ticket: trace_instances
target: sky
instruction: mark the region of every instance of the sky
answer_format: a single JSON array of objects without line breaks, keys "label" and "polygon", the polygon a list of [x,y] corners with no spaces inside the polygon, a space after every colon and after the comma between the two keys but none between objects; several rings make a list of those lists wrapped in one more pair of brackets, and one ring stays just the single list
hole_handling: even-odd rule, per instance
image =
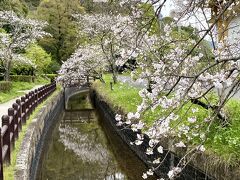
[{"label": "sky", "polygon": [[174,10],[174,6],[172,0],[167,0],[164,6],[164,11],[162,11],[162,14],[165,18],[165,16],[169,16],[171,11]]},{"label": "sky", "polygon": [[[197,17],[197,18],[193,16],[189,17],[191,18],[187,17],[186,17],[181,20],[180,24],[184,26],[189,26],[189,25],[193,27],[199,29],[197,30],[207,29],[208,27],[208,25],[204,16],[202,12],[198,11],[200,12],[196,12],[195,14]],[[172,11],[176,8],[173,0],[167,0],[165,3],[161,13],[164,16],[162,17],[170,16],[171,11]],[[210,19],[211,16],[210,9],[206,10],[206,12],[205,12],[208,18]],[[210,36],[206,36],[205,38],[206,40],[210,40]],[[197,19],[198,18],[198,21]]]}]

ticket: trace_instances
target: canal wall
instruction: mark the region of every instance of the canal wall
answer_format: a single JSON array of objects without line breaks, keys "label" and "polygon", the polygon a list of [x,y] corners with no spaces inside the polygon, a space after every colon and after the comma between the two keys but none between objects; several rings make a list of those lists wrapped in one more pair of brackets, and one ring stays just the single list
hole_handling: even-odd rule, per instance
[{"label": "canal wall", "polygon": [[44,146],[45,139],[46,139],[49,132],[52,128],[51,127],[55,125],[56,118],[62,112],[64,107],[64,103],[63,92],[59,92],[59,93],[47,102],[42,108],[32,121],[28,128],[23,140],[17,159],[16,167],[14,177],[15,180],[29,180],[36,179],[37,170],[38,170]]},{"label": "canal wall", "polygon": [[[158,152],[155,148],[154,150],[154,154],[152,155],[146,155],[146,150],[148,146],[149,138],[149,137],[145,135],[143,143],[139,146],[133,145],[131,144],[136,140],[137,134],[136,136],[137,133],[129,129],[117,126],[116,125],[115,115],[116,113],[100,95],[95,92],[97,91],[91,90],[90,94],[92,102],[94,106],[102,117],[101,119],[105,121],[107,121],[103,123],[108,123],[114,130],[130,148],[145,164],[148,168],[151,168],[152,166],[151,162],[155,159],[160,157],[162,159],[166,156],[165,160],[160,168],[155,171],[155,174],[160,177],[164,178],[168,178],[167,174],[170,169],[171,165],[177,166],[176,165],[176,164],[179,160],[179,159],[176,154],[172,153],[168,153],[170,152],[165,150],[163,154],[158,153]],[[183,180],[205,180],[216,179],[208,176],[200,170],[195,168],[191,165],[187,165],[181,174],[182,175],[176,179]]]}]

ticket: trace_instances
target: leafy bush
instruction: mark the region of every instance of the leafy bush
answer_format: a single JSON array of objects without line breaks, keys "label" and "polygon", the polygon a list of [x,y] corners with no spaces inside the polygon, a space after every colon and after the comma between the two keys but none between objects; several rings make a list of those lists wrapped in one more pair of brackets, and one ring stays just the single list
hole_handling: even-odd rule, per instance
[{"label": "leafy bush", "polygon": [[33,62],[36,66],[36,71],[41,74],[42,73],[47,71],[48,70],[48,66],[51,64],[52,60],[52,59],[51,55],[46,52],[42,47],[36,44],[31,44],[26,50],[25,56]]},{"label": "leafy bush", "polygon": [[12,87],[12,83],[8,81],[0,81],[0,90],[1,92],[5,92],[10,91]]},{"label": "leafy bush", "polygon": [[56,74],[46,74],[46,77],[50,79],[51,81],[51,82],[55,80],[58,75]]},{"label": "leafy bush", "polygon": [[34,82],[35,78],[34,76],[20,75],[11,75],[10,77],[11,81],[13,81],[18,82],[16,81],[25,82]]}]

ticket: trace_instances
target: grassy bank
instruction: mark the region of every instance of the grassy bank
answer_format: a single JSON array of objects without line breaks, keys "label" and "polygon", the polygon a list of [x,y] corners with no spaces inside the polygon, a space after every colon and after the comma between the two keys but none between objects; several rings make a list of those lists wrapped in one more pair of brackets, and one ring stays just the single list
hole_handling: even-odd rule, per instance
[{"label": "grassy bank", "polygon": [[50,83],[49,79],[39,78],[37,78],[34,83],[26,82],[12,82],[12,89],[8,92],[0,92],[0,103],[3,103],[15,98],[21,96],[25,94],[25,92],[20,92],[23,91],[28,90],[33,88],[34,86],[38,85],[42,85]]},{"label": "grassy bank", "polygon": [[19,137],[17,141],[15,143],[15,148],[11,154],[11,165],[7,166],[8,165],[4,165],[3,170],[4,175],[4,179],[9,180],[13,180],[14,178],[15,167],[16,165],[17,156],[20,150],[21,146],[21,144],[27,131],[28,127],[31,123],[32,121],[43,107],[44,106],[50,102],[51,102],[52,99],[57,96],[60,90],[60,87],[58,87],[56,91],[42,103],[39,105],[38,106],[33,113],[32,113],[27,121],[27,123],[22,127],[22,131],[19,133]]},{"label": "grassy bank", "polygon": [[[223,127],[216,122],[211,126],[211,132],[206,136],[208,137],[205,143],[205,146],[207,150],[206,153],[212,156],[216,157],[217,162],[222,162],[228,166],[233,166],[237,167],[240,163],[239,164],[240,156],[240,135],[239,131],[240,127],[240,100],[231,99],[226,105],[227,114],[230,121],[230,125]],[[140,89],[131,86],[127,84],[122,83],[118,83],[113,86],[113,91],[110,87],[111,77],[110,75],[105,75],[104,79],[106,83],[105,84],[97,81],[93,83],[93,87],[109,104],[111,106],[117,111],[119,110],[125,114],[128,112],[135,112],[138,106],[141,102],[141,98],[138,93]],[[178,114],[183,121],[177,124],[176,128],[183,123],[188,123],[186,118],[194,116],[190,111],[186,115],[186,110],[190,108],[199,108],[198,112],[195,114],[199,122],[200,127],[206,128],[208,124],[202,120],[208,116],[208,110],[193,104],[187,103],[183,108]],[[159,119],[163,114],[157,109],[153,113],[151,110],[147,111],[141,118],[149,127],[153,123],[155,119]],[[198,144],[198,140],[194,140],[190,143]],[[200,129],[194,128],[198,130]]]}]

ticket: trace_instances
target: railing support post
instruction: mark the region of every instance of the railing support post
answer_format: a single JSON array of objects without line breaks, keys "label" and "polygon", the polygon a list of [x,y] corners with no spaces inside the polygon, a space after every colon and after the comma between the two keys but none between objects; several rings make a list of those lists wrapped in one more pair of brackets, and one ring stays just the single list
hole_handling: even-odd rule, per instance
[{"label": "railing support post", "polygon": [[0,136],[1,134],[0,139],[0,179],[3,180],[3,165],[2,152],[2,141],[1,128],[0,129]]},{"label": "railing support post", "polygon": [[20,132],[22,129],[22,111],[21,100],[19,99],[17,99],[16,102],[18,105],[18,116],[17,114],[18,118],[18,131]]},{"label": "railing support post", "polygon": [[25,97],[21,97],[21,101],[22,113],[22,124],[25,124],[26,122],[26,105],[25,100],[26,98]]},{"label": "railing support post", "polygon": [[18,113],[18,108],[19,108],[17,103],[14,103],[12,106],[14,110],[14,135],[15,139],[18,139],[19,133],[19,127],[18,118],[19,120]]},{"label": "railing support post", "polygon": [[9,122],[10,138],[10,142],[12,146],[13,150],[15,146],[15,141],[14,126],[14,109],[13,108],[9,108],[8,110]]},{"label": "railing support post", "polygon": [[5,126],[6,124],[7,128],[7,129],[4,135],[3,136],[3,146],[1,147],[7,147],[5,156],[4,161],[5,162],[8,164],[10,164],[11,160],[10,156],[11,150],[10,139],[10,135],[9,120],[9,116],[7,115],[3,115],[2,118],[2,126]]}]

